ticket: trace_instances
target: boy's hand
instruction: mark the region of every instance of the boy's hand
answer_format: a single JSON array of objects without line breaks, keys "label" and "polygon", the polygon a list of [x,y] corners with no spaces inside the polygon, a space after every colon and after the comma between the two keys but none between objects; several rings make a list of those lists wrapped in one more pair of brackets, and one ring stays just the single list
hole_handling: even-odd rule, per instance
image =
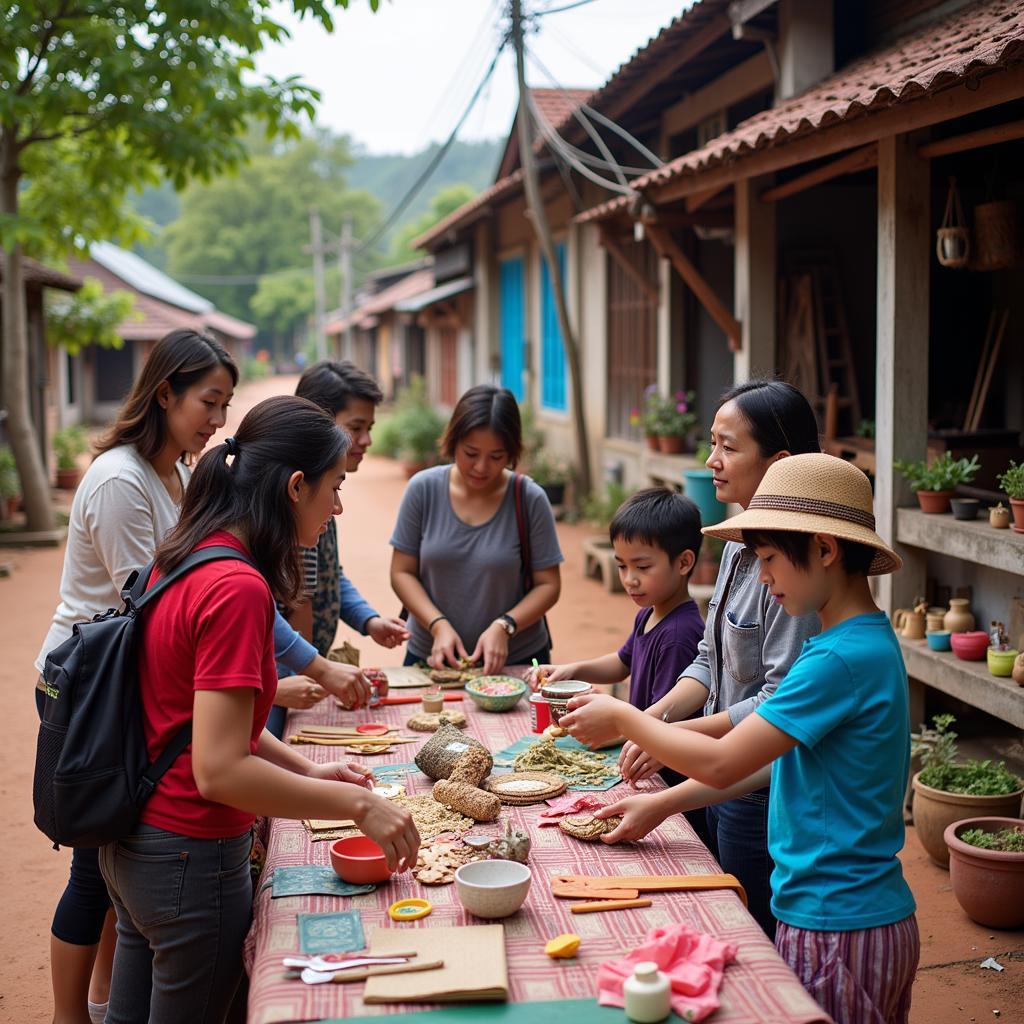
[{"label": "boy's hand", "polygon": [[564,679],[575,678],[570,673],[576,670],[578,666],[574,663],[569,665],[557,665],[545,664],[530,669],[527,674],[526,680],[531,689],[535,692],[548,682]]},{"label": "boy's hand", "polygon": [[664,766],[651,755],[631,741],[627,741],[620,754],[619,761],[619,769],[625,781],[634,785],[652,776]]},{"label": "boy's hand", "polygon": [[621,815],[623,820],[613,831],[600,837],[602,842],[609,844],[642,839],[664,821],[666,817],[658,800],[653,796],[644,795],[628,797],[613,804],[602,807],[593,812],[594,818],[603,819],[613,815]]},{"label": "boy's hand", "polygon": [[599,694],[588,694],[571,699],[567,705],[568,713],[561,716],[558,724],[567,731],[576,739],[588,747],[595,748],[607,743],[624,732],[618,721],[624,709],[631,707],[622,701],[607,695]]},{"label": "boy's hand", "polygon": [[580,663],[570,663],[558,666],[559,665],[545,666],[550,670],[547,675],[546,682],[553,682],[579,678]]}]

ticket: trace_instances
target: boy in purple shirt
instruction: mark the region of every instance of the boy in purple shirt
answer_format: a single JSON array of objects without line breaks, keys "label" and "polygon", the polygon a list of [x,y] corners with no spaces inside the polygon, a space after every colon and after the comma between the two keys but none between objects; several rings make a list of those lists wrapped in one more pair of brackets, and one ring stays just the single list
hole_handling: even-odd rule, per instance
[{"label": "boy in purple shirt", "polygon": [[[623,588],[639,608],[631,634],[618,652],[575,663],[542,666],[529,677],[532,687],[538,688],[541,675],[546,681],[577,679],[596,684],[614,684],[630,677],[629,703],[644,711],[672,689],[680,673],[692,663],[704,631],[704,622],[688,591],[688,581],[697,560],[702,539],[700,513],[694,502],[666,488],[650,488],[636,493],[620,506],[610,524],[610,535]],[[706,843],[706,819],[702,810],[687,816],[699,837]],[[665,768],[660,774],[670,787],[684,778]]]}]

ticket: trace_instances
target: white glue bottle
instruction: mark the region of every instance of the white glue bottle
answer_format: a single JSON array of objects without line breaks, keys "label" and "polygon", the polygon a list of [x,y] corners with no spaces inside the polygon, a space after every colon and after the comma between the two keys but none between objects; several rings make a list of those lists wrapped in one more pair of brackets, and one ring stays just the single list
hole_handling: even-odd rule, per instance
[{"label": "white glue bottle", "polygon": [[628,1018],[637,1024],[652,1024],[665,1020],[669,1015],[671,1007],[671,993],[669,979],[654,962],[640,962],[635,965],[634,974],[624,982],[625,1013]]}]

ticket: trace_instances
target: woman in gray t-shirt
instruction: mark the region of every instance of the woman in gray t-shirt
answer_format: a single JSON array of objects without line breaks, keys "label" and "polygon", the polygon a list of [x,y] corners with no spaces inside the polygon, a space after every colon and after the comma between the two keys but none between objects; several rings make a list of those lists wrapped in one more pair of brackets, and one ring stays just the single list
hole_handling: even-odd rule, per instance
[{"label": "woman in gray t-shirt", "polygon": [[[424,470],[411,478],[401,504],[391,542],[394,549],[391,570],[392,587],[410,613],[407,665],[423,659],[434,667],[457,666],[460,658],[482,663],[485,673],[499,672],[505,665],[549,660],[550,639],[543,617],[559,598],[561,555],[551,508],[542,489],[527,477],[517,478],[514,468],[522,449],[519,407],[510,390],[480,384],[466,392],[458,402],[441,442],[441,453],[453,463]],[[520,536],[520,521],[531,551],[527,567]]]}]

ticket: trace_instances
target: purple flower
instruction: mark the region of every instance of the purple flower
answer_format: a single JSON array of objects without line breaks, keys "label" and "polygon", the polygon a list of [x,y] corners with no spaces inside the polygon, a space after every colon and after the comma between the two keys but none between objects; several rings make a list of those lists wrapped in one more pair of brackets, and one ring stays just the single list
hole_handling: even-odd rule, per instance
[{"label": "purple flower", "polygon": [[657,390],[657,383],[652,383],[645,388],[644,391],[645,396],[651,396],[655,394]]},{"label": "purple flower", "polygon": [[676,408],[679,413],[688,413],[688,407],[685,401],[681,401],[677,403]]}]

